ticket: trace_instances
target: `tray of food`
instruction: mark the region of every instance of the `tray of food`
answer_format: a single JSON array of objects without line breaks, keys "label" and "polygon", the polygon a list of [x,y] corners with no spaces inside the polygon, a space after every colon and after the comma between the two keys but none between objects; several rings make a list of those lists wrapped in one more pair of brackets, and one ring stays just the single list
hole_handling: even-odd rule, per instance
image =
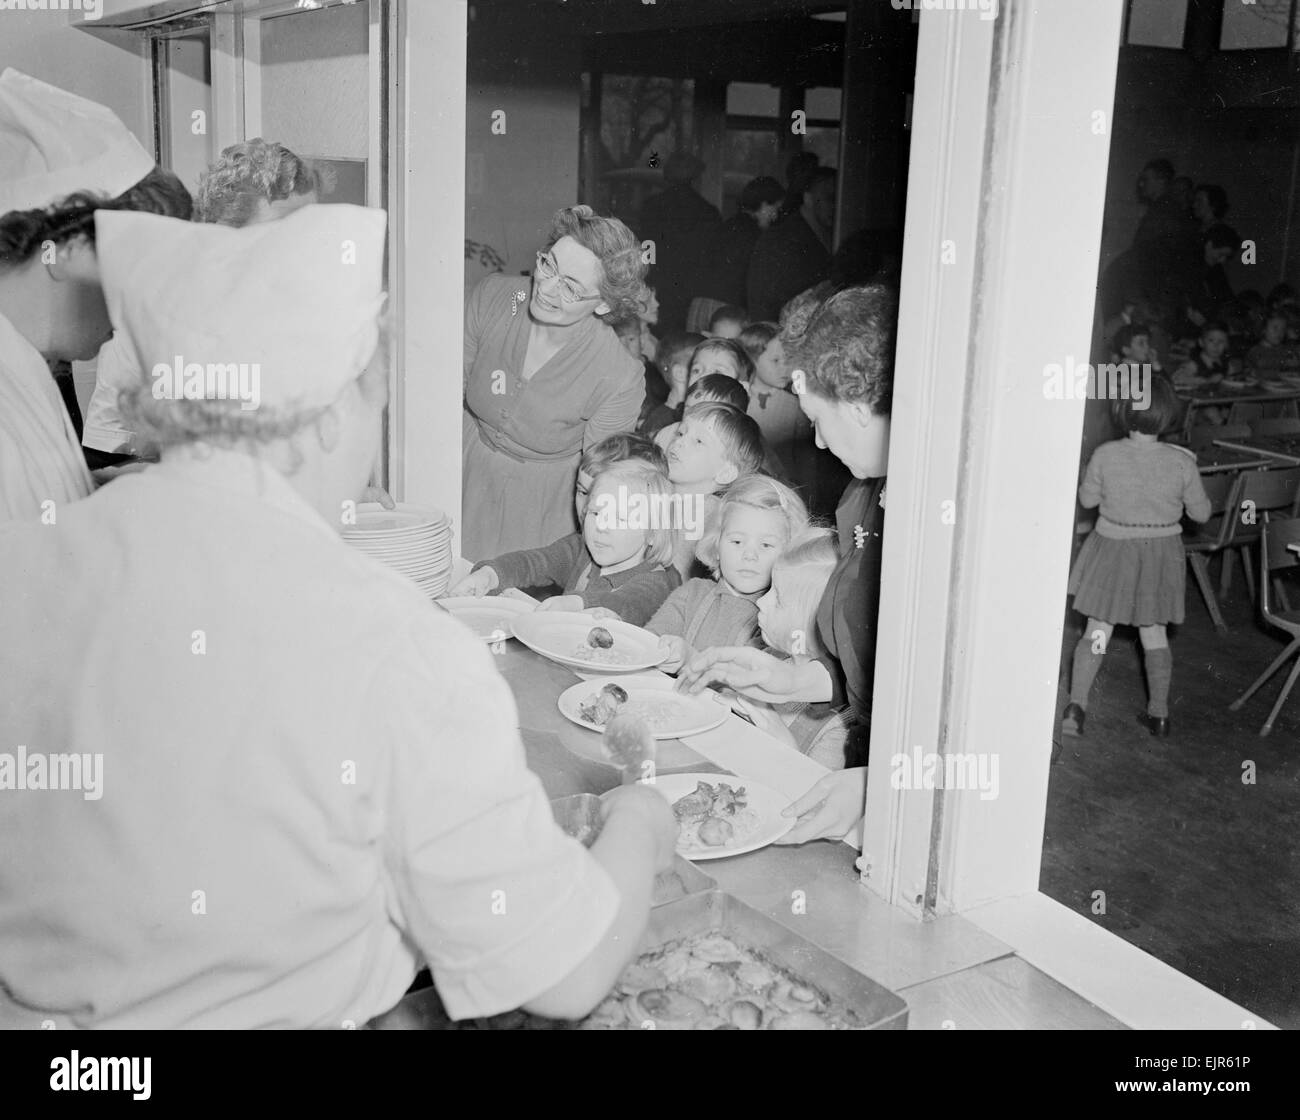
[{"label": "tray of food", "polygon": [[648,929],[637,958],[628,965],[605,1000],[584,1020],[572,1022],[545,1019],[520,1011],[467,1021],[449,1021],[433,988],[409,994],[394,1010],[369,1024],[380,1029],[583,1030],[861,1030],[906,1028],[908,1009],[902,998],[860,973],[785,926],[723,891],[715,890],[693,894],[652,910]]}]

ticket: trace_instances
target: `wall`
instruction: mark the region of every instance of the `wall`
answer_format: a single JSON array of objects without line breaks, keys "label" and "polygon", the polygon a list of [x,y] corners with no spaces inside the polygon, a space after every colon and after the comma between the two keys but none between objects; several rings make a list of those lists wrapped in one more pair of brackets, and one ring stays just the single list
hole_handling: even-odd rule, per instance
[{"label": "wall", "polygon": [[153,151],[151,85],[148,74],[146,41],[134,34],[106,29],[92,33],[68,26],[82,17],[80,12],[7,10],[0,12],[0,70],[10,65],[42,80],[100,102],[115,111],[148,150]]},{"label": "wall", "polygon": [[[466,108],[466,239],[491,246],[507,261],[503,269],[508,275],[531,269],[554,211],[578,199],[580,79],[580,39],[521,11],[511,22],[492,22],[484,5],[470,24]],[[490,270],[476,260],[464,262],[466,290]],[[505,112],[505,134],[493,135],[492,114],[499,109]]]}]

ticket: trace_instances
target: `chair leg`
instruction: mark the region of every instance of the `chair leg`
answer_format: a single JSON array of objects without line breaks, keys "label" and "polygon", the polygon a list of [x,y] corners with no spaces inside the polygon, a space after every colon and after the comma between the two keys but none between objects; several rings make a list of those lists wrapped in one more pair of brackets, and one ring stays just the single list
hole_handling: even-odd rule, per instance
[{"label": "chair leg", "polygon": [[1209,565],[1205,555],[1198,553],[1188,553],[1188,559],[1195,580],[1217,631],[1224,634],[1228,630],[1209,578]]},{"label": "chair leg", "polygon": [[1298,677],[1300,677],[1300,659],[1297,659],[1279,696],[1268,718],[1260,732],[1261,736],[1269,734],[1277,717]]},{"label": "chair leg", "polygon": [[1289,612],[1291,608],[1284,581],[1279,577],[1273,577],[1273,585],[1275,595],[1283,611]]},{"label": "chair leg", "polygon": [[1241,550],[1241,558],[1250,599],[1253,603],[1257,601],[1254,571],[1251,564],[1249,546],[1242,545]]},{"label": "chair leg", "polygon": [[1222,550],[1221,568],[1219,586],[1219,597],[1226,597],[1230,591],[1233,565],[1235,558],[1235,553],[1232,548]]},{"label": "chair leg", "polygon": [[[1245,703],[1292,655],[1296,650],[1300,649],[1300,638],[1295,638],[1274,660],[1267,668],[1244,693],[1229,705],[1230,710],[1239,710]],[[1300,665],[1299,659],[1296,665]]]}]

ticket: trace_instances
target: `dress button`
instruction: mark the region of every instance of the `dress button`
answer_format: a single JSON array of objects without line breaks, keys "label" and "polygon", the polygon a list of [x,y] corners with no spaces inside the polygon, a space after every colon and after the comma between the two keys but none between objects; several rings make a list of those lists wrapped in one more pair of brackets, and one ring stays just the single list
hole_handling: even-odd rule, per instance
[{"label": "dress button", "polygon": [[504,409],[500,410],[500,418],[505,420],[508,416],[508,410]]}]

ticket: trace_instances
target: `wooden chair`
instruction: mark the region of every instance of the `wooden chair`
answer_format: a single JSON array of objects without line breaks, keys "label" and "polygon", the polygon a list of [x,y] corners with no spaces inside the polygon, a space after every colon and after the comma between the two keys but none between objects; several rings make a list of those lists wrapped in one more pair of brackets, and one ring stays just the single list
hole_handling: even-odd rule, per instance
[{"label": "wooden chair", "polygon": [[[1243,486],[1241,474],[1225,473],[1202,476],[1202,481],[1211,504],[1211,518],[1194,532],[1184,532],[1183,539],[1185,553],[1195,581],[1201,593],[1216,629],[1220,633],[1226,632],[1227,628],[1209,576],[1209,560],[1217,553],[1225,549],[1235,518],[1232,512],[1240,508],[1236,500],[1236,494]],[[1226,553],[1224,563],[1229,561]]]},{"label": "wooden chair", "polygon": [[[1270,520],[1269,514],[1265,512],[1261,528],[1260,567],[1259,571],[1261,612],[1265,622],[1286,632],[1292,640],[1248,689],[1229,706],[1232,711],[1240,710],[1247,700],[1294,655],[1300,650],[1300,611],[1275,609],[1269,590],[1269,585],[1276,572],[1295,568],[1300,562],[1300,558],[1287,548],[1287,544],[1300,543],[1300,518]],[[1259,734],[1264,737],[1269,734],[1291,690],[1300,674],[1300,659],[1297,659],[1272,709]]]},{"label": "wooden chair", "polygon": [[1194,451],[1202,451],[1212,446],[1216,440],[1233,440],[1251,437],[1252,431],[1251,425],[1223,425],[1203,424],[1193,427],[1189,432],[1187,446]]},{"label": "wooden chair", "polygon": [[[1283,437],[1300,435],[1300,419],[1279,418],[1277,419],[1262,419],[1254,421],[1249,424],[1250,434],[1257,437]],[[1218,438],[1232,438],[1226,436],[1222,436]]]},{"label": "wooden chair", "polygon": [[1269,512],[1293,517],[1300,490],[1300,466],[1276,470],[1241,471],[1241,487],[1234,495],[1233,508],[1229,517],[1230,529],[1224,545],[1225,553],[1220,585],[1220,595],[1226,594],[1230,584],[1230,563],[1231,549],[1240,552],[1250,594],[1255,598],[1254,569],[1250,562],[1249,548],[1260,540],[1262,513]]}]

